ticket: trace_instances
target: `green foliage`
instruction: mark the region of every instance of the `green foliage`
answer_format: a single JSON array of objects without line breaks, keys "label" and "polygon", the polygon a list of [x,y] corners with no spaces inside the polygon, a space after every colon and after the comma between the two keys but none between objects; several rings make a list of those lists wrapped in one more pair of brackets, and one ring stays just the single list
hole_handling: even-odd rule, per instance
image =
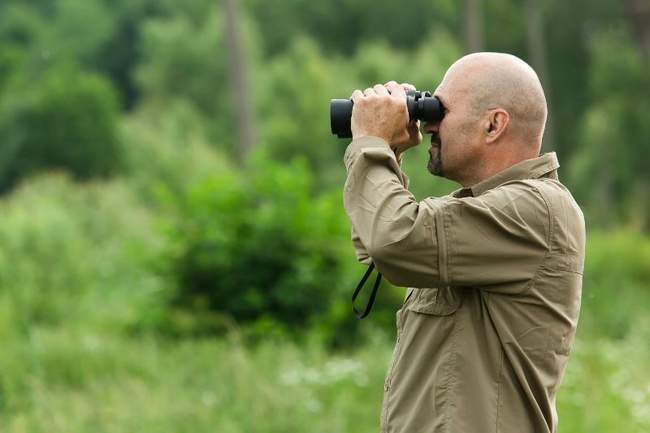
[{"label": "green foliage", "polygon": [[305,34],[316,40],[329,52],[337,52],[349,55],[355,52],[359,45],[370,40],[383,40],[400,49],[407,49],[420,44],[423,37],[440,27],[457,29],[459,21],[459,8],[456,2],[446,0],[434,2],[423,0],[410,1],[407,8],[396,2],[378,2],[371,0],[342,0],[313,3],[297,0],[288,0],[276,3],[271,7],[261,0],[247,0],[248,9],[258,24],[263,35],[264,51],[271,55],[276,55],[290,47],[296,35]]},{"label": "green foliage", "polygon": [[193,102],[203,111],[212,113],[224,107],[223,103],[228,103],[227,98],[216,98],[207,89],[218,89],[217,84],[226,81],[227,68],[226,57],[218,54],[222,43],[222,17],[213,12],[197,23],[184,16],[162,17],[147,21],[144,27],[142,47],[143,60],[136,73],[137,81],[143,93],[154,97],[167,98],[171,96],[185,98]]},{"label": "green foliage", "polygon": [[646,366],[650,355],[648,344],[650,325],[647,316],[644,321],[637,322],[639,326],[632,330],[626,339],[616,341],[600,338],[581,338],[579,332],[558,397],[559,431],[574,433],[608,433],[612,431],[622,431],[636,433],[644,433],[650,429],[650,394],[648,390],[650,379]]},{"label": "green foliage", "polygon": [[[272,61],[265,73],[264,87],[260,93],[260,112],[265,114],[261,119],[260,138],[273,157],[281,161],[300,155],[306,158],[310,166],[316,173],[323,186],[331,184],[335,179],[338,185],[342,182],[341,173],[344,144],[330,134],[328,102],[339,92],[349,92],[352,85],[346,66],[323,57],[319,49],[311,39],[299,38],[293,45],[290,51]],[[340,95],[337,97],[346,97],[350,95]]]},{"label": "green foliage", "polygon": [[[457,1],[416,1],[408,6],[371,0],[321,2],[248,0],[242,4],[240,29],[250,70],[252,106],[257,118],[258,149],[244,166],[233,165],[227,153],[235,148],[236,131],[227,55],[223,3],[206,0],[0,1],[0,188],[6,193],[0,200],[0,410],[1,432],[191,431],[196,432],[377,431],[383,377],[391,352],[395,313],[405,290],[383,285],[371,317],[359,323],[350,312],[349,295],[366,268],[355,261],[340,195],[344,174],[341,159],[345,142],[329,135],[328,99],[348,97],[352,90],[396,78],[433,91],[447,67],[463,53],[462,9]],[[650,226],[648,188],[650,72],[627,28],[622,6],[616,2],[552,0],[542,7],[550,80],[545,84],[553,111],[563,177],[585,209],[590,229],[578,339],[558,401],[561,432],[644,432],[650,429],[647,361],[650,243],[644,234]],[[529,57],[524,7],[509,0],[484,3],[486,48]],[[446,193],[456,186],[426,172],[428,142],[424,143],[406,154],[404,166],[417,199]],[[597,232],[594,227],[619,226],[623,220],[629,229]],[[119,173],[109,181],[71,182]],[[60,169],[69,174],[37,174]]]},{"label": "green foliage", "polygon": [[650,305],[650,266],[650,243],[647,238],[641,237],[631,231],[623,231],[615,233],[592,232],[588,236],[586,269],[584,274],[582,315],[580,327],[592,337],[625,338],[633,328],[644,325],[648,318],[647,312],[643,306]]},{"label": "green foliage", "polygon": [[650,174],[647,169],[647,162],[650,158],[650,151],[646,143],[650,142],[650,125],[647,120],[650,115],[650,68],[642,59],[623,32],[615,31],[594,36],[592,47],[594,62],[590,84],[593,88],[594,104],[587,110],[581,130],[582,145],[573,160],[571,183],[576,186],[576,194],[588,205],[588,216],[594,223],[610,225],[623,219],[645,228],[650,227]]},{"label": "green foliage", "polygon": [[142,201],[152,208],[164,208],[175,201],[197,182],[216,172],[223,170],[230,164],[227,158],[215,150],[215,146],[207,140],[205,123],[193,104],[180,100],[175,100],[161,113],[155,104],[143,104],[122,121],[122,130],[124,170],[132,187],[137,193]]},{"label": "green foliage", "polygon": [[126,330],[147,322],[158,311],[156,298],[162,295],[162,282],[149,271],[148,261],[161,245],[151,226],[152,219],[146,209],[139,205],[123,183],[75,185],[62,175],[46,175],[26,182],[0,203],[0,311],[0,336],[27,335],[33,326],[65,326],[77,324],[87,329]]},{"label": "green foliage", "polygon": [[304,162],[298,160],[282,165],[257,157],[245,171],[238,173],[225,169],[199,183],[181,198],[174,226],[170,230],[172,271],[178,282],[177,303],[228,315],[243,323],[268,317],[291,326],[306,324],[310,317],[327,311],[341,274],[341,245],[339,237],[345,226],[338,195],[313,196],[311,185],[312,179]]},{"label": "green foliage", "polygon": [[[337,431],[376,432],[378,427],[383,383],[393,344],[379,334],[357,350],[343,353],[331,353],[316,345],[298,345],[287,342],[263,342],[251,347],[242,344],[235,330],[228,339],[196,339],[171,343],[153,338],[132,339],[80,329],[75,331],[34,328],[29,339],[4,341],[0,355],[0,382],[4,396],[0,408],[4,432],[71,433],[152,431],[176,433],[180,431],[241,433],[326,432]],[[614,431],[645,433],[650,428],[647,359],[650,355],[646,341],[650,336],[640,330],[628,340],[615,342],[603,340],[592,341],[579,339],[573,352],[558,398],[559,430],[568,433],[608,433]]]},{"label": "green foliage", "polygon": [[[140,51],[142,58],[134,73],[139,91],[144,95],[143,102],[149,105],[166,106],[179,99],[194,105],[197,111],[206,121],[208,136],[227,150],[233,150],[236,135],[232,125],[236,122],[233,110],[234,99],[239,95],[232,95],[229,86],[228,59],[224,34],[225,28],[225,20],[220,8],[215,8],[213,2],[193,1],[171,8],[172,11],[182,10],[174,14],[170,14],[147,20],[143,25]],[[256,70],[257,44],[255,30],[252,24],[245,21],[242,29],[248,65],[252,70]],[[255,100],[255,82],[253,82],[252,96]]]},{"label": "green foliage", "polygon": [[376,432],[383,378],[391,348],[381,338],[358,353],[333,356],[318,346],[297,346],[293,344],[263,342],[255,347],[246,347],[233,335],[230,340],[198,339],[171,343],[153,338],[133,339],[102,334],[81,329],[73,331],[35,328],[29,341],[14,341],[0,353],[1,382],[4,391],[12,391],[0,404],[4,432],[62,433],[154,431],[164,433],[190,432],[259,433],[353,431]]},{"label": "green foliage", "polygon": [[0,148],[0,190],[6,190],[20,178],[44,169],[66,169],[78,179],[109,175],[117,169],[120,163],[120,150],[117,132],[117,104],[113,90],[108,82],[99,76],[79,71],[73,68],[61,68],[52,71],[34,90],[32,94],[16,93],[6,96],[4,106],[0,107],[0,134],[4,139]]}]

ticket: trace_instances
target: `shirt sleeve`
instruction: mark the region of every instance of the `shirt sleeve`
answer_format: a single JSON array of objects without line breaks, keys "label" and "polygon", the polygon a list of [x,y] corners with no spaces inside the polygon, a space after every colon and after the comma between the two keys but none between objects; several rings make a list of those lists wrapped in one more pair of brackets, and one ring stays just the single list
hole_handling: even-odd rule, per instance
[{"label": "shirt sleeve", "polygon": [[[355,251],[356,257],[359,262],[363,264],[369,265],[371,263],[371,259],[366,249],[357,233],[355,231],[353,226],[351,229],[351,238]],[[404,187],[408,188],[409,179],[407,175],[403,171],[399,170],[399,176],[400,180]]]},{"label": "shirt sleeve", "polygon": [[348,174],[344,190],[344,206],[354,231],[379,271],[392,283],[399,286],[424,287],[457,286],[475,286],[489,289],[492,284],[504,290],[504,283],[521,281],[532,278],[548,251],[550,223],[548,207],[543,197],[531,181],[515,181],[491,190],[477,197],[458,198],[450,196],[431,198],[418,202],[402,183],[401,171],[393,153],[385,141],[374,137],[365,137],[354,141],[349,145],[344,159]]},{"label": "shirt sleeve", "polygon": [[365,247],[362,243],[360,238],[352,226],[351,233],[351,238],[353,245],[355,249],[356,257],[359,262],[363,264],[370,265],[371,259]]}]

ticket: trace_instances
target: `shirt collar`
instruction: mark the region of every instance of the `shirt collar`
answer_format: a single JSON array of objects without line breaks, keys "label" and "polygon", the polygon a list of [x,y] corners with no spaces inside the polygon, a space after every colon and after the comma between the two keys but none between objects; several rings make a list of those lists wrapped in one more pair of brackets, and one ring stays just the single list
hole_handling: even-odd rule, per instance
[{"label": "shirt collar", "polygon": [[551,177],[557,180],[557,168],[559,168],[559,163],[555,152],[549,152],[538,157],[522,161],[470,187],[461,188],[452,194],[456,197],[479,196],[485,192],[506,182],[515,180],[532,179],[543,177]]}]

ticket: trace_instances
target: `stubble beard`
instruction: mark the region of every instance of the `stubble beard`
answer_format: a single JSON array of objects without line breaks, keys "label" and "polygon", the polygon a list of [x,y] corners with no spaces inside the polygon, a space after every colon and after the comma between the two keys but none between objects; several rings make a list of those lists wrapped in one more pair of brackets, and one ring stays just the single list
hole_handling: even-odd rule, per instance
[{"label": "stubble beard", "polygon": [[442,160],[441,162],[440,154],[435,157],[433,157],[430,153],[430,157],[427,166],[427,170],[433,175],[443,177]]},{"label": "stubble beard", "polygon": [[437,134],[433,134],[431,139],[431,143],[432,147],[429,151],[429,159],[427,165],[427,169],[432,175],[437,176],[443,177],[443,169],[441,155],[441,144],[439,136]]}]

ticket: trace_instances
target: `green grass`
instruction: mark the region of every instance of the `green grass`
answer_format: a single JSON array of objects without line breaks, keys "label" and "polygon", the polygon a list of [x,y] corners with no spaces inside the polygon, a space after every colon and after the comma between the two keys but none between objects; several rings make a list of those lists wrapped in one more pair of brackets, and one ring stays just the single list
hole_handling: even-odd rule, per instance
[{"label": "green grass", "polygon": [[299,347],[291,343],[263,343],[248,349],[235,338],[169,342],[153,338],[131,339],[76,331],[34,329],[28,341],[16,341],[7,348],[13,356],[0,357],[4,380],[4,395],[1,416],[7,432],[203,432],[287,432],[376,431],[382,387],[382,379],[391,347],[381,339],[350,355],[332,355],[317,346]]},{"label": "green grass", "polygon": [[[2,431],[7,433],[158,432],[282,433],[287,432],[377,432],[383,381],[393,343],[386,337],[377,336],[359,349],[348,353],[329,353],[317,345],[298,346],[289,342],[265,342],[248,348],[233,333],[229,338],[176,341],[161,340],[154,337],[130,338],[73,330],[39,328],[31,330],[27,340],[16,340],[4,346],[0,361],[3,376]],[[578,341],[559,395],[560,432],[574,433],[647,432],[650,427],[650,373],[643,367],[649,353],[646,334],[636,333],[624,341]]]},{"label": "green grass", "polygon": [[[281,337],[287,332],[257,333],[256,345],[246,337],[251,329],[229,322],[230,332],[225,337],[188,337],[186,333],[160,333],[160,318],[171,316],[167,303],[170,287],[156,260],[165,240],[156,229],[156,219],[122,181],[77,185],[60,176],[42,176],[27,183],[0,202],[0,433],[82,433],[155,432],[281,433],[378,432],[383,380],[393,347],[393,334],[378,324],[382,313],[392,315],[393,299],[383,290],[376,315],[362,324],[352,320],[338,329],[325,320],[297,341]],[[558,399],[560,433],[647,433],[650,429],[650,299],[650,239],[636,232],[620,230],[612,233],[590,232],[578,337]],[[329,351],[322,334],[347,332],[361,326],[365,340],[347,351]],[[335,316],[352,317],[346,300]]]}]

